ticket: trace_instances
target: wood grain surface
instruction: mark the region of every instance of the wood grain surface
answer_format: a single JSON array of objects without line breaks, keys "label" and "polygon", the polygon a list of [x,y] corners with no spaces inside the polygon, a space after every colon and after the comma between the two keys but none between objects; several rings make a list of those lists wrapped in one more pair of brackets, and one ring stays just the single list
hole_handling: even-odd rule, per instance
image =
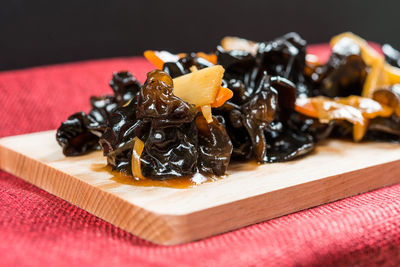
[{"label": "wood grain surface", "polygon": [[400,145],[384,143],[355,143],[337,140],[330,140],[319,145],[313,154],[291,162],[259,165],[253,163],[239,164],[232,164],[226,177],[183,189],[160,186],[139,185],[116,179],[114,175],[105,169],[106,161],[100,151],[77,157],[65,157],[55,140],[55,130],[37,133],[10,137],[0,139],[0,168],[25,180],[131,233],[156,243],[167,245],[180,244],[221,233],[311,207],[400,182]]}]

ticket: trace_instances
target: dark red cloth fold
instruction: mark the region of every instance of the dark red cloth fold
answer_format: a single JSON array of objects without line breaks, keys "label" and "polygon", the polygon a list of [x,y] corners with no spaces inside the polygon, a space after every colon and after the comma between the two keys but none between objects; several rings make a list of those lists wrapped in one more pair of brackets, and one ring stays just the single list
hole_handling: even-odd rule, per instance
[{"label": "dark red cloth fold", "polygon": [[[152,244],[115,227],[80,209],[13,176],[1,171],[0,176],[0,266],[130,266],[134,265],[145,266],[284,266],[330,265],[335,266],[373,265],[400,266],[400,185],[396,185],[293,214],[199,241],[178,246],[166,247]],[[107,84],[113,72],[124,69],[132,71],[143,82],[146,72],[153,67],[142,58],[121,58],[66,64],[0,73],[0,136],[5,136],[52,129],[56,128],[70,114],[80,110],[89,111],[89,95],[98,95],[111,92]],[[326,46],[311,46],[310,52],[326,58],[329,54]]]}]

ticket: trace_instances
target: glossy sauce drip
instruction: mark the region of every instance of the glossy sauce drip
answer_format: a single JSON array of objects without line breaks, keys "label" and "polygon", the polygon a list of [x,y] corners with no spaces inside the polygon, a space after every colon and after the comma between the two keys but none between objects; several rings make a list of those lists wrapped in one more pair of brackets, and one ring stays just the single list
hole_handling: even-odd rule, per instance
[{"label": "glossy sauce drip", "polygon": [[192,188],[197,186],[201,184],[223,179],[223,177],[207,176],[197,173],[190,177],[186,177],[174,178],[163,180],[139,179],[130,175],[120,172],[112,170],[111,166],[100,164],[92,164],[91,169],[97,172],[107,172],[113,176],[110,179],[110,180],[118,183],[128,185],[150,187],[166,187],[170,188],[183,189]]}]

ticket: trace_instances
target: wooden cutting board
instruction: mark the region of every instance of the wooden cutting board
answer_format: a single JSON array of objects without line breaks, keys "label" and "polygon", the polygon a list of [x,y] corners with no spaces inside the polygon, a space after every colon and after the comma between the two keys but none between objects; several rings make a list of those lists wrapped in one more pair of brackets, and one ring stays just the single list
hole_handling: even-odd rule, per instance
[{"label": "wooden cutting board", "polygon": [[55,140],[55,130],[37,133],[10,137],[0,139],[0,168],[25,180],[131,233],[156,243],[168,245],[179,244],[221,233],[311,207],[400,182],[400,145],[384,143],[367,143],[357,144],[345,141],[331,140],[319,145],[313,154],[291,162],[260,165],[253,163],[232,165],[226,177],[209,182],[201,183],[201,177],[196,177],[198,185],[187,188],[188,184],[183,183],[171,184],[182,188],[165,187],[166,184],[132,183],[130,178],[116,176],[105,168],[106,161],[101,152],[96,152],[83,156],[65,158]]}]

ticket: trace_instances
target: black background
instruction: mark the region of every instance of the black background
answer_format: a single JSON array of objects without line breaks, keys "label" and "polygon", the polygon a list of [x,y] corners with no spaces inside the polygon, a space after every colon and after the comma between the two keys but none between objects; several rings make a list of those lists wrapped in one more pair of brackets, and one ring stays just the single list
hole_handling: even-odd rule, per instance
[{"label": "black background", "polygon": [[259,41],[271,39],[290,31],[297,31],[310,43],[327,42],[332,35],[345,31],[352,31],[367,39],[381,43],[387,42],[400,49],[400,1],[294,1],[256,1],[252,0],[236,1],[97,1],[72,0],[68,1],[18,0],[2,0],[0,7],[0,70],[22,68],[31,66],[87,59],[121,56],[139,55],[146,49],[165,49],[173,52],[192,51],[211,51],[222,37],[226,35],[240,36]]}]

